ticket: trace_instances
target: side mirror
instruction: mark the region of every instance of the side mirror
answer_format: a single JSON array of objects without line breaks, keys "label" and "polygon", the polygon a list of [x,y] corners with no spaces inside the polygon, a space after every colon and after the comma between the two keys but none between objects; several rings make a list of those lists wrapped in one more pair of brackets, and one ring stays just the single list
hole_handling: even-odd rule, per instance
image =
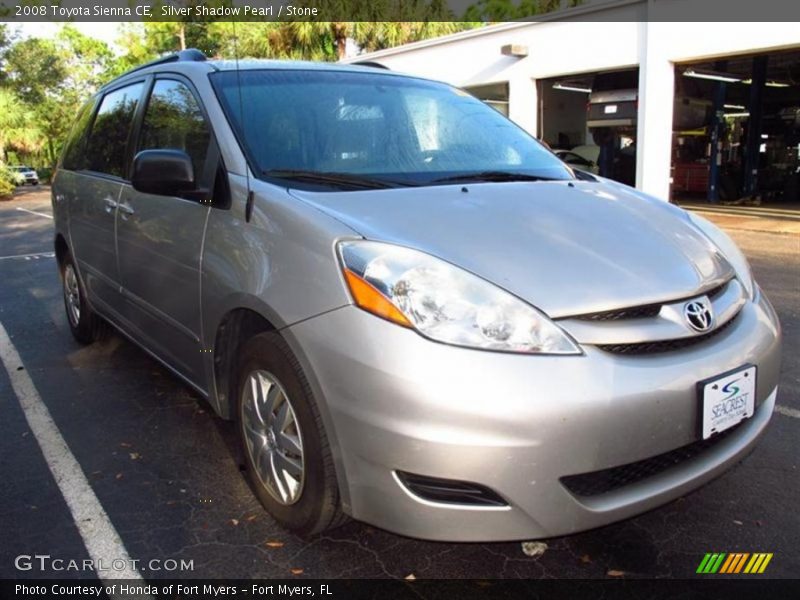
[{"label": "side mirror", "polygon": [[132,182],[133,188],[140,192],[159,195],[176,196],[197,190],[193,166],[191,159],[185,152],[178,150],[164,149],[143,150],[134,156]]}]

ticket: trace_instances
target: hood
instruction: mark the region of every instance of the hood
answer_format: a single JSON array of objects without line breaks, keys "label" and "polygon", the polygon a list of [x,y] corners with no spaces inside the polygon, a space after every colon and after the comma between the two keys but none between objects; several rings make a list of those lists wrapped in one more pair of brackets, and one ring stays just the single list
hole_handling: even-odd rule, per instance
[{"label": "hood", "polygon": [[556,318],[687,297],[733,274],[732,268],[706,237],[690,223],[682,210],[617,184],[576,181],[491,183],[351,192],[311,192],[291,189],[291,193],[344,223],[368,239],[389,242],[421,250],[463,268],[503,288]]}]

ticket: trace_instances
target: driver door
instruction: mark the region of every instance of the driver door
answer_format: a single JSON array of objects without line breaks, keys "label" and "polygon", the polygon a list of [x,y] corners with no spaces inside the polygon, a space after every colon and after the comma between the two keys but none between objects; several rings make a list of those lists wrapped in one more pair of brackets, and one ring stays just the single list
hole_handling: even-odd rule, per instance
[{"label": "driver door", "polygon": [[[198,200],[141,193],[126,185],[121,194],[117,219],[117,235],[119,266],[124,299],[125,316],[143,343],[166,361],[187,379],[205,391],[200,305],[200,271],[205,228],[210,208],[209,203]],[[207,119],[190,83],[174,75],[155,79],[144,112],[135,152],[150,149],[179,149],[191,157],[198,188],[211,189],[218,160],[215,143]],[[208,161],[215,161],[214,168],[207,168]]]}]

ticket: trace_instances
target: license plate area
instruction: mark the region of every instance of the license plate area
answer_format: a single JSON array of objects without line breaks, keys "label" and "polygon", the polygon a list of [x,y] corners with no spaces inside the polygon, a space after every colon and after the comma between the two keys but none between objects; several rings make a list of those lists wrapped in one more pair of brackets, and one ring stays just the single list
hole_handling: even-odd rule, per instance
[{"label": "license plate area", "polygon": [[726,430],[753,416],[755,407],[756,379],[756,367],[752,365],[747,365],[703,381],[698,383],[700,414],[699,420],[702,438],[707,439],[713,435]]}]

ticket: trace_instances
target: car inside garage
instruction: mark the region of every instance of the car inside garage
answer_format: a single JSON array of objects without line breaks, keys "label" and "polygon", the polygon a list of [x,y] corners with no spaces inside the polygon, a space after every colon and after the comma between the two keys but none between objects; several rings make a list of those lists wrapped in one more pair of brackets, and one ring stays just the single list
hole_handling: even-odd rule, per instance
[{"label": "car inside garage", "polygon": [[638,96],[638,68],[543,79],[538,82],[539,112],[539,129],[541,138],[566,162],[576,168],[629,184],[634,186],[636,171],[636,135]]}]

